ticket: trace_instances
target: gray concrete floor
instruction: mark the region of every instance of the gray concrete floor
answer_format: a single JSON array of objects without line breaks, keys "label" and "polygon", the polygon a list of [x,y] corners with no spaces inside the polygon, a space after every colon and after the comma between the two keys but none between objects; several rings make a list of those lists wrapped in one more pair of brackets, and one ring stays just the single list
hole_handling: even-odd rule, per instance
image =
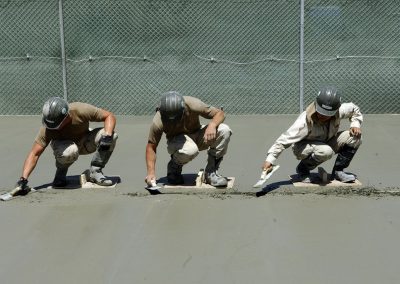
[{"label": "gray concrete floor", "polygon": [[[271,179],[266,191],[258,197],[252,186],[257,179],[267,150],[274,141],[294,120],[297,116],[227,116],[226,122],[234,130],[228,155],[221,166],[221,174],[236,177],[235,186],[231,193],[209,192],[151,195],[144,189],[145,165],[144,151],[151,117],[118,117],[117,130],[120,136],[116,150],[104,172],[121,176],[122,182],[114,189],[89,189],[61,190],[47,189],[0,204],[2,252],[0,258],[0,278],[6,283],[269,283],[399,283],[397,268],[399,251],[400,223],[397,217],[400,213],[398,171],[400,115],[366,115],[363,127],[364,142],[348,170],[357,173],[363,187],[355,189],[295,189],[288,181],[288,176],[293,173],[297,162],[288,148],[278,161],[281,167]],[[0,128],[4,136],[0,143],[1,165],[0,194],[13,187],[21,172],[22,165],[40,125],[40,116],[18,117],[0,117]],[[37,187],[52,181],[54,173],[54,160],[51,151],[47,149],[30,179],[30,185]],[[158,177],[164,176],[168,155],[164,147],[165,139],[159,147],[157,169]],[[205,165],[206,153],[202,154],[184,168],[184,173],[194,173]],[[82,156],[71,168],[70,175],[78,175],[88,166],[91,156]],[[322,165],[330,172],[333,160]]]}]

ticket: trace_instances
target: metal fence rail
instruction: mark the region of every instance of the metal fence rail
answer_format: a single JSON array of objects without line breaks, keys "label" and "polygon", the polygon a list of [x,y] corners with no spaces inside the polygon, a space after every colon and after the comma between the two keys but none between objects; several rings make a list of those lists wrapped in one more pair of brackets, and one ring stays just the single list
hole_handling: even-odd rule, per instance
[{"label": "metal fence rail", "polygon": [[[314,99],[319,86],[332,83],[341,89],[345,100],[357,103],[364,113],[400,113],[399,53],[400,3],[394,0],[325,0],[280,1],[266,0],[217,1],[203,0],[121,0],[117,1],[101,0],[24,0],[0,1],[0,63],[0,114],[39,114],[44,100],[50,96],[68,96],[68,100],[88,102],[120,114],[144,115],[153,113],[160,94],[169,90],[177,90],[184,94],[198,97],[214,105],[221,106],[230,114],[286,114],[297,113]],[[65,70],[63,66],[63,49],[65,53]],[[301,46],[304,51],[304,59],[300,56]],[[304,18],[300,12],[304,6]]]}]

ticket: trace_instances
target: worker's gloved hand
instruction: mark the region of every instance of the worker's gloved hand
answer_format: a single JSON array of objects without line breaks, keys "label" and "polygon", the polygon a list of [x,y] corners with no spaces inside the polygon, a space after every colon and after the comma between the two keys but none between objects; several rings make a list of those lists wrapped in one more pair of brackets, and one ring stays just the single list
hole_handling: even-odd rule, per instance
[{"label": "worker's gloved hand", "polygon": [[30,187],[28,185],[28,180],[22,177],[17,181],[16,187],[18,187],[19,188],[18,193],[18,195],[24,195],[30,192]]},{"label": "worker's gloved hand", "polygon": [[101,151],[108,151],[110,148],[113,142],[113,135],[102,135],[99,141],[98,150]]}]

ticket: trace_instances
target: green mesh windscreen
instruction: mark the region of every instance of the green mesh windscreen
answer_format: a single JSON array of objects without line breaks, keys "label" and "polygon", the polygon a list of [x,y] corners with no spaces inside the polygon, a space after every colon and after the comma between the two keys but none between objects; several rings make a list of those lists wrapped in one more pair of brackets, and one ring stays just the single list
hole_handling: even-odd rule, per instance
[{"label": "green mesh windscreen", "polygon": [[[212,105],[224,107],[225,111],[232,114],[290,114],[299,112],[299,71],[300,1],[284,0],[241,1],[223,0],[214,1],[204,0],[159,1],[145,0],[64,0],[63,11],[68,100],[87,102],[120,114],[140,115],[153,114],[161,94],[170,90],[197,97]],[[399,100],[399,59],[397,55],[400,45],[398,33],[400,26],[400,0],[372,1],[329,1],[305,0],[304,31],[304,107],[315,98],[318,88],[324,84],[335,85],[341,90],[345,101],[356,102],[364,113],[400,113]],[[51,96],[63,96],[63,89],[58,0],[28,1],[0,1],[0,82],[0,114],[39,114],[44,101]]]},{"label": "green mesh windscreen", "polygon": [[8,1],[0,0],[0,114],[40,114],[44,101],[50,96],[63,96],[62,73],[60,57],[60,44],[58,8],[57,1],[28,1],[16,0]]},{"label": "green mesh windscreen", "polygon": [[392,0],[380,0],[372,1],[368,0],[336,1],[306,0],[305,5],[305,67],[304,72],[305,84],[305,102],[310,102],[314,99],[318,87],[322,85],[335,85],[341,90],[345,101],[352,101],[361,107],[363,113],[400,113],[400,39],[399,35],[400,27],[400,1]]}]

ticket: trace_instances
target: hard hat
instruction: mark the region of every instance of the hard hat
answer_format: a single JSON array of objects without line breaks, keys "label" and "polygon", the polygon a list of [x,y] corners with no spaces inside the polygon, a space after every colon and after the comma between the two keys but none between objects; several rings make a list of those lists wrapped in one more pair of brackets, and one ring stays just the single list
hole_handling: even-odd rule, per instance
[{"label": "hard hat", "polygon": [[325,87],[321,88],[316,99],[316,111],[320,114],[326,116],[334,116],[339,108],[341,104],[341,97],[339,93],[335,87]]},{"label": "hard hat", "polygon": [[183,98],[178,92],[174,91],[170,91],[162,95],[160,102],[159,110],[160,112],[162,121],[166,123],[170,123],[180,121],[183,116],[184,111],[185,107],[185,103]]},{"label": "hard hat", "polygon": [[68,104],[64,99],[57,97],[50,97],[45,103],[43,107],[42,122],[45,127],[49,129],[58,129],[66,117],[68,116],[69,112],[69,108]]}]

